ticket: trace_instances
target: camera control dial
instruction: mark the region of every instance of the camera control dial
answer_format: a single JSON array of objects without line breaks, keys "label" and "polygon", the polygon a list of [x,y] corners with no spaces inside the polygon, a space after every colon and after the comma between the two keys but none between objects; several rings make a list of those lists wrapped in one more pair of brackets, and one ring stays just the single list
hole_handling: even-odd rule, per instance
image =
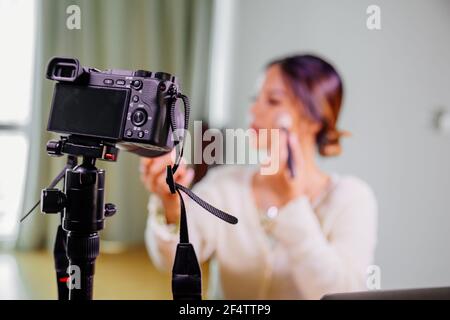
[{"label": "camera control dial", "polygon": [[131,116],[131,120],[134,125],[139,127],[140,126],[144,125],[146,123],[147,119],[148,116],[146,111],[143,109],[136,109]]},{"label": "camera control dial", "polygon": [[171,74],[163,72],[156,72],[155,74],[155,78],[156,78],[163,81],[171,81],[171,80],[173,76]]}]

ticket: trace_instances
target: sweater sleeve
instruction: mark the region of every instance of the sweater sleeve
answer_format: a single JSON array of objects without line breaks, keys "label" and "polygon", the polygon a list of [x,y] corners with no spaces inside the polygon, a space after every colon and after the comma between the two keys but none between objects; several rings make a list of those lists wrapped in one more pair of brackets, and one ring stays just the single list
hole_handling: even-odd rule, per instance
[{"label": "sweater sleeve", "polygon": [[[153,262],[158,269],[162,271],[170,271],[172,267],[179,238],[179,233],[178,226],[167,224],[165,220],[164,209],[159,198],[153,194],[149,196],[148,209],[149,212],[145,234],[146,247]],[[215,237],[217,226],[215,219],[209,212],[207,212],[187,196],[182,193],[183,198],[185,202],[189,234],[189,241],[193,245],[200,264],[209,259],[215,250],[217,237]],[[201,198],[216,206],[220,205],[220,198],[211,187],[208,188],[210,178],[205,178],[195,186],[193,191]]]},{"label": "sweater sleeve", "polygon": [[376,239],[376,219],[377,211],[375,199],[369,187],[358,181],[358,183],[350,183],[339,196],[341,200],[334,213],[330,232],[326,236],[323,231],[318,216],[314,211],[306,197],[299,198],[284,207],[277,218],[272,231],[273,235],[287,251],[296,286],[306,299],[319,299],[324,295],[329,293],[364,290],[365,279],[367,268],[372,262]]}]

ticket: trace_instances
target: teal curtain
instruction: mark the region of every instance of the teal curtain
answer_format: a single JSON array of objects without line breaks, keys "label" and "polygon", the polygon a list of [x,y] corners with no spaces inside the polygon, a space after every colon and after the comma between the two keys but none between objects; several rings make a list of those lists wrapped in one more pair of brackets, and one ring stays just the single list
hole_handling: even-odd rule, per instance
[{"label": "teal curtain", "polygon": [[[46,154],[45,147],[47,141],[58,136],[45,132],[54,82],[45,79],[45,70],[48,60],[53,56],[77,57],[83,65],[104,69],[145,69],[155,71],[164,71],[175,74],[180,78],[183,90],[190,96],[192,104],[192,119],[200,119],[206,116],[207,79],[209,66],[212,1],[208,0],[61,0],[40,0],[37,5],[36,50],[32,115],[32,122],[29,128],[30,142],[30,154],[24,204],[24,210],[31,207],[40,196],[40,190],[49,183],[65,164],[65,158],[51,158]],[[138,166],[139,160],[137,156],[121,152],[117,163],[98,162],[98,167],[106,169],[106,192],[105,201],[116,203],[119,212],[114,216],[106,220],[106,227],[101,233],[102,239],[127,244],[142,243],[147,213],[146,207],[148,194],[139,180]],[[21,225],[16,247],[20,249],[30,249],[48,246],[52,244],[59,216],[44,215],[35,213]],[[66,26],[66,21],[69,16],[66,12],[68,5],[78,5],[81,11],[81,29],[69,30]]]}]

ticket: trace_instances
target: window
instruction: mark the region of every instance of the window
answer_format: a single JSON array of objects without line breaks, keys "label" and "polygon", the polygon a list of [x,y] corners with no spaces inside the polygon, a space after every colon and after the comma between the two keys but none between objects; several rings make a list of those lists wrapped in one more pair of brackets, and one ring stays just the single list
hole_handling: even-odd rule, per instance
[{"label": "window", "polygon": [[210,70],[210,93],[209,104],[210,108],[208,111],[209,117],[208,121],[211,127],[223,127],[230,124],[229,111],[229,94],[231,79],[231,59],[232,39],[234,31],[233,26],[233,16],[236,4],[234,0],[222,1],[218,0],[214,2],[214,7],[212,33],[212,53]]},{"label": "window", "polygon": [[32,89],[34,50],[35,0],[0,0],[0,39],[1,43],[0,60],[1,75],[0,80],[0,207],[0,240],[9,240],[14,238],[17,233],[18,221],[22,204],[28,153],[28,140],[25,130],[30,120],[30,109]]}]

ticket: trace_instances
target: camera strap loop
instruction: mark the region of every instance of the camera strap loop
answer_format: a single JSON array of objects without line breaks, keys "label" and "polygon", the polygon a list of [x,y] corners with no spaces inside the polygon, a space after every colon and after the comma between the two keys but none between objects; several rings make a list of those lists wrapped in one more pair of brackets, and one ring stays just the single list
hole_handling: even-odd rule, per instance
[{"label": "camera strap loop", "polygon": [[237,218],[213,206],[198,196],[188,188],[182,185],[175,182],[173,176],[175,172],[173,167],[167,166],[167,171],[166,181],[172,194],[176,194],[174,193],[177,192],[180,198],[180,243],[184,242],[187,243],[189,242],[188,237],[185,205],[180,190],[187,195],[199,205],[210,213],[226,222],[231,224],[235,224],[239,221]]},{"label": "camera strap loop", "polygon": [[[223,211],[218,209],[202,199],[192,192],[190,189],[175,182],[173,176],[178,168],[183,155],[184,140],[188,127],[189,121],[190,105],[188,97],[182,94],[178,93],[172,101],[170,109],[170,123],[176,145],[178,147],[175,162],[173,167],[167,166],[166,174],[166,181],[172,194],[178,193],[180,198],[181,211],[180,222],[180,243],[188,243],[188,235],[186,217],[185,207],[183,199],[179,191],[181,190],[199,205],[206,210],[217,217],[231,224],[235,224],[239,221],[237,218]],[[184,132],[183,137],[178,137],[176,130],[177,130],[176,117],[176,103],[178,99],[182,99],[184,106]]]},{"label": "camera strap loop", "polygon": [[[185,136],[187,132],[189,123],[190,105],[188,97],[180,93],[173,97],[172,102],[170,108],[170,125],[172,130],[173,138],[175,146],[177,152],[176,154],[176,158],[174,166],[172,170],[174,174],[179,165],[183,155],[184,145]],[[184,105],[184,130],[182,138],[178,136],[176,118],[176,104],[179,98],[182,100]]]},{"label": "camera strap loop", "polygon": [[[176,147],[176,158],[173,166],[168,165],[166,168],[166,181],[172,194],[178,193],[180,201],[180,237],[176,252],[175,259],[172,271],[172,289],[174,300],[201,300],[201,272],[193,246],[189,242],[186,208],[183,197],[180,191],[184,192],[187,195],[195,202],[210,213],[230,224],[236,224],[239,219],[213,206],[199,197],[188,188],[175,182],[174,175],[178,168],[183,155],[184,139],[188,128],[190,107],[189,101],[186,95],[177,94],[172,101],[170,108],[170,123]],[[178,136],[176,122],[176,103],[178,99],[182,99],[184,106],[184,133],[180,140]]]}]

